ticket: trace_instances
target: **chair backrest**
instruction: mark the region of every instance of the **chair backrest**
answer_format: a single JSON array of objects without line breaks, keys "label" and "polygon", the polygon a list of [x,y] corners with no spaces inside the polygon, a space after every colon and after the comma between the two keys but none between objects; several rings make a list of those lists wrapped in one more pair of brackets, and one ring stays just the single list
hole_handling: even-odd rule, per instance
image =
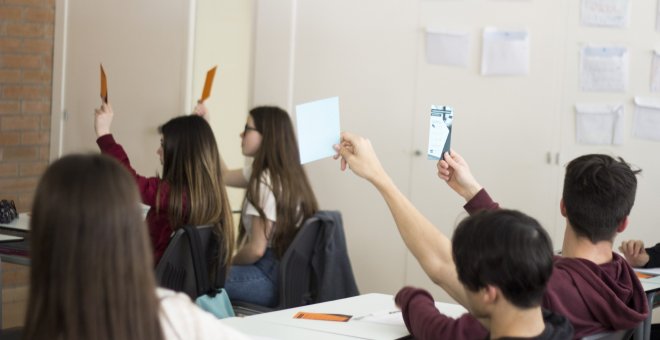
[{"label": "chair backrest", "polygon": [[[337,211],[318,211],[315,215],[307,220],[301,228],[283,256],[280,263],[279,280],[280,299],[277,309],[289,308],[319,302],[356,295],[358,293],[347,252],[342,223],[341,214]],[[330,291],[327,287],[336,287]],[[329,284],[328,280],[336,280]]]},{"label": "chair backrest", "polygon": [[305,305],[313,302],[312,290],[313,282],[313,278],[311,266],[311,261],[316,244],[316,240],[320,231],[318,225],[319,219],[316,215],[305,221],[298,231],[294,239],[287,249],[280,262],[279,277],[279,301],[277,309],[282,309],[295,307]]},{"label": "chair backrest", "polygon": [[[183,292],[190,296],[193,301],[201,294],[198,289],[189,237],[184,228],[180,228],[175,233],[171,239],[164,253],[156,267],[156,279],[159,286],[180,292]],[[223,244],[222,240],[218,240],[214,233],[211,225],[196,227],[201,243],[201,250],[210,266],[212,259],[217,258],[219,250],[221,259],[224,249],[220,249],[219,244]],[[224,279],[225,267],[220,260],[215,272],[217,272],[212,283],[215,288],[220,288],[224,287]]]},{"label": "chair backrest", "polygon": [[632,336],[635,330],[636,329],[630,329],[628,330],[621,330],[609,332],[595,334],[587,336],[582,338],[582,340],[629,340]]}]

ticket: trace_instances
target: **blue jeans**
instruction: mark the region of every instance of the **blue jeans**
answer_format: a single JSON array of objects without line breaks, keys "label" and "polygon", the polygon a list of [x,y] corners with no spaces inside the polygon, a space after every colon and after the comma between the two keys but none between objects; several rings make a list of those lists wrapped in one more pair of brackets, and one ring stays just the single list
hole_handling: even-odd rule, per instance
[{"label": "blue jeans", "polygon": [[255,263],[251,265],[235,265],[231,266],[225,285],[225,288],[231,300],[239,300],[263,306],[272,307],[276,305],[279,299],[278,288],[278,278],[279,262],[272,250],[268,248],[263,257]]}]

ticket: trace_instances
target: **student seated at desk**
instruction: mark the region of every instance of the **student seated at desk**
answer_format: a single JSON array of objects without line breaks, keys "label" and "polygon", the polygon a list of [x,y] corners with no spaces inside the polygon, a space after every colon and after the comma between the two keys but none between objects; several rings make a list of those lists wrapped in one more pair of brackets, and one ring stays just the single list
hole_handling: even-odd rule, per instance
[{"label": "student seated at desk", "polygon": [[619,248],[630,265],[639,268],[653,268],[660,267],[660,242],[654,246],[646,249],[642,240],[629,240],[623,242]]},{"label": "student seated at desk", "polygon": [[[561,212],[566,218],[566,227],[562,251],[563,257],[554,257],[554,269],[542,301],[542,307],[566,316],[573,325],[576,338],[615,330],[632,329],[645,319],[648,311],[645,293],[633,270],[622,257],[612,252],[613,240],[617,233],[623,231],[627,225],[629,214],[634,202],[637,181],[635,176],[637,172],[622,160],[616,160],[606,155],[587,155],[575,159],[567,166]],[[358,175],[368,180],[379,190],[389,207],[401,236],[428,276],[462,305],[466,305],[465,291],[458,280],[451,254],[451,245],[449,239],[421,214],[397,188],[380,164],[368,139],[348,133],[343,133],[341,143],[336,148],[341,156],[343,170],[347,165]],[[465,207],[470,213],[485,209],[496,209],[500,206],[493,201],[473,177],[466,162],[458,154],[454,153],[438,163],[439,175],[454,190],[468,201]]]},{"label": "student seated at desk", "polygon": [[222,171],[228,186],[246,188],[239,228],[238,248],[227,278],[225,289],[232,300],[239,300],[270,307],[278,304],[278,279],[279,261],[293,240],[300,226],[317,212],[318,204],[304,169],[300,163],[298,146],[291,121],[287,112],[277,107],[262,106],[250,110],[244,130],[240,135],[243,156],[253,157],[252,164],[244,168],[231,170],[222,161]]},{"label": "student seated at desk", "polygon": [[28,308],[25,322],[24,339],[34,340],[47,339],[143,340],[206,339],[247,339],[243,335],[224,325],[212,315],[199,309],[185,294],[156,288],[151,251],[139,204],[138,190],[131,175],[116,160],[100,155],[73,155],[63,157],[48,168],[38,184],[30,222],[30,243],[31,261]]},{"label": "student seated at desk", "polygon": [[[120,161],[134,177],[144,204],[150,206],[146,217],[154,252],[154,263],[158,263],[168,244],[173,231],[186,225],[213,225],[215,234],[222,236],[223,241],[219,247],[224,247],[226,256],[214,261],[222,261],[228,267],[234,247],[234,233],[233,220],[221,172],[220,158],[215,138],[207,121],[198,115],[203,114],[201,105],[196,107],[194,115],[174,117],[158,128],[162,138],[157,152],[162,166],[162,177],[145,177],[140,175],[132,168],[129,158],[122,146],[116,142],[110,131],[114,114],[110,104],[105,103],[95,111],[95,130],[97,137],[97,143],[102,153],[106,154]],[[210,268],[219,268],[215,264]]]},{"label": "student seated at desk", "polygon": [[452,240],[452,253],[459,280],[465,290],[466,306],[471,315],[465,315],[455,320],[442,314],[436,309],[432,296],[424,290],[406,287],[397,294],[395,301],[402,310],[405,323],[408,329],[416,339],[458,339],[483,338],[474,329],[480,329],[478,318],[489,331],[489,338],[552,339],[560,340],[569,339],[573,336],[573,328],[566,318],[540,307],[546,284],[552,273],[553,248],[549,236],[536,220],[517,211],[498,210],[480,212],[463,220],[455,230]]}]

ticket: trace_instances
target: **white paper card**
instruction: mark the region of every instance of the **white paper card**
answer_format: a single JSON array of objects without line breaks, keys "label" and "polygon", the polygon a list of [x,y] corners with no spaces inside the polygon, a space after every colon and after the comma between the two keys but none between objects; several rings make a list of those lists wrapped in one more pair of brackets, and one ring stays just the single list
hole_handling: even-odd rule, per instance
[{"label": "white paper card", "polygon": [[500,30],[496,28],[489,27],[484,29],[481,71],[482,75],[525,75],[529,73],[530,45],[530,34],[525,30]]},{"label": "white paper card", "polygon": [[440,106],[432,105],[431,109],[429,129],[429,138],[427,156],[428,160],[439,160],[443,158],[444,153],[450,151],[451,141],[451,136],[454,112],[452,107],[446,106]]},{"label": "white paper card", "polygon": [[654,51],[653,54],[652,58],[651,75],[651,91],[654,92],[660,92],[660,54],[658,51]]},{"label": "white paper card", "polygon": [[621,145],[623,142],[623,124],[624,104],[576,104],[576,136],[577,142],[583,144],[612,145]]},{"label": "white paper card", "polygon": [[336,153],[332,146],[340,142],[340,138],[339,101],[338,97],[335,97],[308,103],[302,104],[296,106],[296,115],[298,139],[300,154],[301,164],[332,156]]},{"label": "white paper card", "polygon": [[469,58],[470,46],[470,38],[468,33],[464,32],[453,32],[427,29],[426,34],[426,58],[428,63],[433,64],[467,67]]},{"label": "white paper card", "polygon": [[654,98],[649,98],[635,97],[635,113],[633,123],[633,135],[639,138],[660,141],[660,99]]},{"label": "white paper card", "polygon": [[618,27],[620,28],[628,26],[630,7],[630,0],[581,0],[581,21],[583,25],[590,26]]},{"label": "white paper card", "polygon": [[628,52],[627,48],[618,46],[584,46],[581,51],[580,66],[580,86],[583,91],[622,92],[626,90],[628,85],[629,61]]}]

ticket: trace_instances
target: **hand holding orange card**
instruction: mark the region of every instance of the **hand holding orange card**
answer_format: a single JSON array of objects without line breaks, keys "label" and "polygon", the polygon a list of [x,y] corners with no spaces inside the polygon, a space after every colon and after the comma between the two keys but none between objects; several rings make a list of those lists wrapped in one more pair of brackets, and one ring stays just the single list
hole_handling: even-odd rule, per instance
[{"label": "hand holding orange card", "polygon": [[103,102],[107,104],[108,100],[107,87],[107,82],[106,75],[103,68],[102,63],[100,67],[101,88],[100,95]]},{"label": "hand holding orange card", "polygon": [[200,103],[205,101],[206,99],[210,97],[212,87],[214,78],[216,72],[217,66],[215,66],[207,72],[206,78],[202,95],[201,99],[199,101]]}]

